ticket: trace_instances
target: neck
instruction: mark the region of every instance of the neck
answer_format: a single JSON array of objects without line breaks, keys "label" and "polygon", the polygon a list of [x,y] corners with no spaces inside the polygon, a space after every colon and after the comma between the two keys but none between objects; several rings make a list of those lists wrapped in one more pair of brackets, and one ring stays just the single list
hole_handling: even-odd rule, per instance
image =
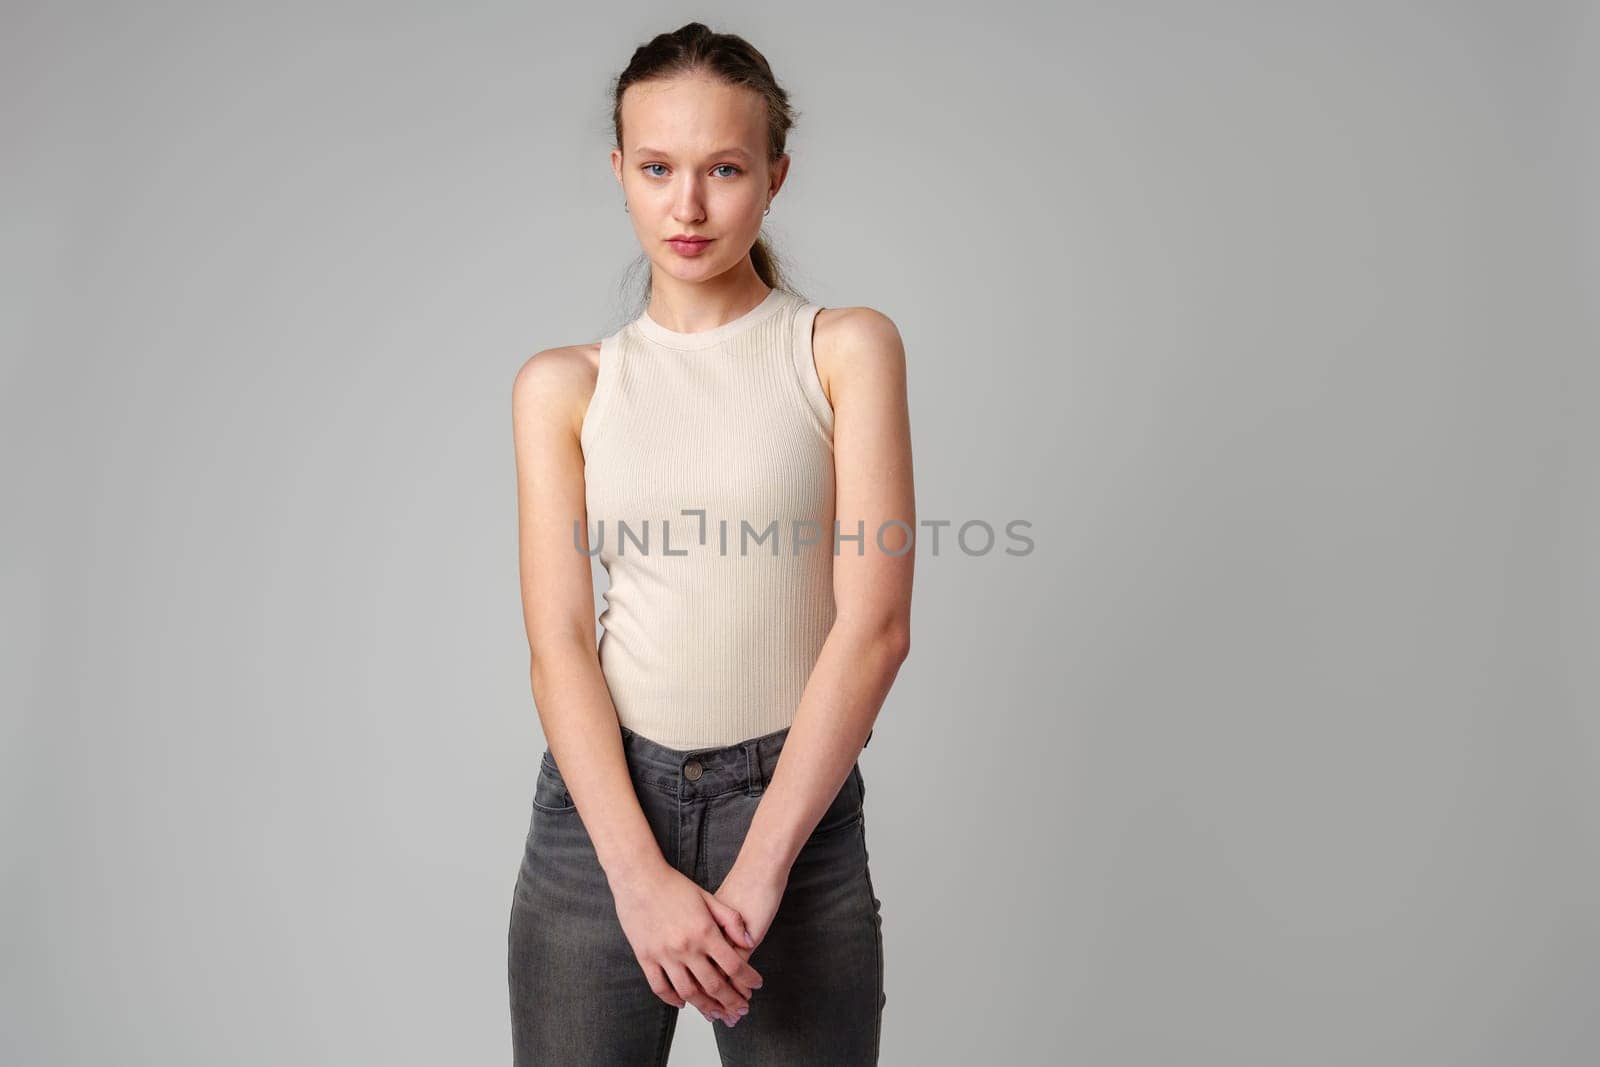
[{"label": "neck", "polygon": [[742,269],[732,269],[714,278],[701,282],[686,282],[652,270],[651,292],[646,311],[652,319],[668,329],[683,332],[696,332],[711,329],[730,321],[760,304],[772,290],[760,278],[747,258]]}]

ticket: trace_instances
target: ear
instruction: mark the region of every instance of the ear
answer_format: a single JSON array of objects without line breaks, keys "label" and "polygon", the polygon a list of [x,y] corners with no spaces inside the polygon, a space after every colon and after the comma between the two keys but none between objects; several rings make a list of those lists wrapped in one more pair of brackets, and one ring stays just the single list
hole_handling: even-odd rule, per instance
[{"label": "ear", "polygon": [[780,155],[777,160],[772,163],[769,169],[771,177],[769,192],[769,200],[774,198],[785,182],[791,159],[790,155],[786,152]]},{"label": "ear", "polygon": [[620,187],[622,179],[621,173],[622,161],[622,151],[614,148],[610,154],[610,160],[614,175]]}]

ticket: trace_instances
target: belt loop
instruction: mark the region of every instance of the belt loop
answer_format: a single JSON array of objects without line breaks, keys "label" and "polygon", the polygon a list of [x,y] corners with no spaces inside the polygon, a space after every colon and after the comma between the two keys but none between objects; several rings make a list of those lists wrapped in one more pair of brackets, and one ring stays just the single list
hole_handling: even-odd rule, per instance
[{"label": "belt loop", "polygon": [[750,740],[743,745],[747,763],[747,796],[761,796],[765,784],[762,779],[759,755],[756,740]]}]

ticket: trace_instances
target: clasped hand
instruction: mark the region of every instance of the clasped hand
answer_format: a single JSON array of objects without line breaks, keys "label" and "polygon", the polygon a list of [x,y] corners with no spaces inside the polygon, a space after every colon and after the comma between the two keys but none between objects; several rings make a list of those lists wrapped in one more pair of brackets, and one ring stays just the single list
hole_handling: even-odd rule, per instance
[{"label": "clasped hand", "polygon": [[748,960],[770,929],[787,881],[757,876],[736,866],[713,894],[665,862],[612,888],[619,920],[652,991],[665,1002],[679,1008],[691,1003],[706,1016],[733,1025],[749,1010],[749,999],[764,981]]}]

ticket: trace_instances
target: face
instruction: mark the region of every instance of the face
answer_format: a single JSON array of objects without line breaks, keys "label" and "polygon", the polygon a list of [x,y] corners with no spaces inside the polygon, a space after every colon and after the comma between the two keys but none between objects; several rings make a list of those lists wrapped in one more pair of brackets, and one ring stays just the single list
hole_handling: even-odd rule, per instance
[{"label": "face", "polygon": [[[611,154],[613,169],[622,185],[637,238],[654,267],[684,281],[704,281],[742,263],[756,241],[767,205],[782,183],[789,161],[785,154],[773,166],[767,161],[766,105],[759,93],[699,75],[636,83],[625,91],[621,102],[623,146]],[[699,242],[673,242],[680,234],[707,239]]]}]

